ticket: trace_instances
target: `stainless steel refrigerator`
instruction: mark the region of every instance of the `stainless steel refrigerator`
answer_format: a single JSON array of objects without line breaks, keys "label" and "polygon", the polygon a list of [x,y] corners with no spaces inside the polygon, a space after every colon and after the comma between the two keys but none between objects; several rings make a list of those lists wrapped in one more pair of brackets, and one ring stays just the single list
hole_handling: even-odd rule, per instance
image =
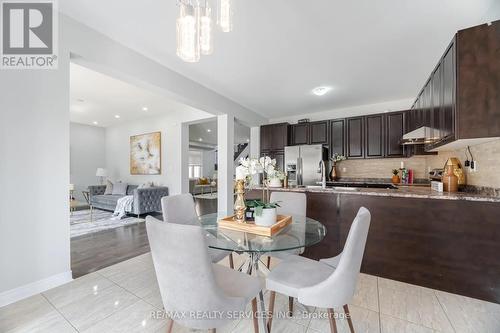
[{"label": "stainless steel refrigerator", "polygon": [[289,185],[296,186],[316,185],[317,183],[321,181],[321,169],[320,162],[326,159],[327,155],[326,148],[322,147],[322,145],[302,145],[300,146],[289,146],[285,147],[285,167],[288,178]]}]

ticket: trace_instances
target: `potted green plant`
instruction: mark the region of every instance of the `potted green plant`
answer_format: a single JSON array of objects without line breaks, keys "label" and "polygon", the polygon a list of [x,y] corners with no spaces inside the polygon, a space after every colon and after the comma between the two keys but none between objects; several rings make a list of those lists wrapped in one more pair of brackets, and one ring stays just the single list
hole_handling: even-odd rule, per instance
[{"label": "potted green plant", "polygon": [[392,179],[391,179],[393,184],[399,184],[400,182],[399,170],[397,169],[393,169],[392,172],[393,174]]},{"label": "potted green plant", "polygon": [[254,210],[254,214],[255,224],[259,226],[264,226],[268,227],[274,225],[277,220],[277,215],[276,208],[279,207],[278,202],[266,203],[259,200],[253,200],[252,205]]}]

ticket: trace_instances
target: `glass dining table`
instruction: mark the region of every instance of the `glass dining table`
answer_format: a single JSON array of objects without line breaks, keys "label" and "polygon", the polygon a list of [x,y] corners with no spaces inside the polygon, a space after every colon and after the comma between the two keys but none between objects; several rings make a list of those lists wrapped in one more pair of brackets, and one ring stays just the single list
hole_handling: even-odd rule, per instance
[{"label": "glass dining table", "polygon": [[[201,216],[197,219],[206,232],[208,247],[215,249],[229,251],[247,255],[246,259],[238,268],[239,271],[244,271],[248,274],[259,273],[266,275],[268,271],[267,267],[261,260],[262,255],[272,255],[273,252],[288,251],[303,248],[314,245],[322,241],[326,234],[326,229],[319,221],[303,216],[292,216],[292,223],[288,226],[272,237],[262,236],[246,232],[236,231],[218,227],[218,221],[222,218],[233,214],[219,214],[215,213]],[[265,308],[262,290],[259,294],[259,301],[261,309],[261,313],[265,313]],[[265,320],[265,316],[261,316],[264,329],[267,333],[267,326]]]}]

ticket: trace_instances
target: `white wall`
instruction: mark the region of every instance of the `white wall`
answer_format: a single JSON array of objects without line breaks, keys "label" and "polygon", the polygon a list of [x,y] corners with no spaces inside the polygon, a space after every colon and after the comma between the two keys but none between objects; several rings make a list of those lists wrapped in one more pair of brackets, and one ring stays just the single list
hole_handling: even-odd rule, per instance
[{"label": "white wall", "polygon": [[69,53],[60,41],[59,46],[59,68],[55,70],[0,70],[0,182],[2,190],[0,196],[0,306],[71,280],[70,261],[69,207],[68,193],[69,186]]},{"label": "white wall", "polygon": [[90,185],[98,184],[98,180],[96,176],[96,171],[98,167],[106,168],[105,145],[105,128],[75,123],[70,123],[70,182],[75,185],[75,189],[74,196],[78,201],[85,202],[82,192]]},{"label": "white wall", "polygon": [[[106,160],[106,166],[110,180],[119,180],[137,185],[146,182],[153,182],[157,185],[168,186],[171,194],[183,193],[181,181],[183,177],[181,173],[187,173],[188,137],[185,137],[185,148],[181,142],[183,127],[186,132],[189,128],[181,123],[214,116],[201,111],[191,113],[182,112],[182,115],[171,112],[167,113],[163,116],[147,118],[137,121],[127,122],[119,125],[108,127],[105,134]],[[161,165],[162,170],[161,175],[131,175],[129,166],[130,150],[130,136],[153,132],[160,131],[161,135],[162,156]],[[182,149],[185,149],[185,163],[181,159]],[[184,169],[180,164],[185,164]],[[185,175],[185,181],[187,181],[187,175]]]},{"label": "white wall", "polygon": [[409,109],[414,101],[414,97],[406,99],[390,101],[379,103],[355,106],[330,110],[321,112],[311,113],[306,113],[299,115],[290,116],[270,119],[270,123],[276,123],[283,122],[296,123],[299,119],[308,118],[312,121],[321,120],[333,119],[337,118],[352,117],[361,115],[381,113],[387,111],[396,111]]}]

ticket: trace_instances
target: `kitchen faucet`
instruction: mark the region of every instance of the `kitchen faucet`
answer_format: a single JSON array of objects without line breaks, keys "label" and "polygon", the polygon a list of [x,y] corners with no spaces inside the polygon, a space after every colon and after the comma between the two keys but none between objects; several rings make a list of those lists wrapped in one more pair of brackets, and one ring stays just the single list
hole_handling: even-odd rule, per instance
[{"label": "kitchen faucet", "polygon": [[321,174],[321,183],[322,189],[325,189],[326,187],[326,168],[325,163],[322,159],[319,163],[319,166]]}]

